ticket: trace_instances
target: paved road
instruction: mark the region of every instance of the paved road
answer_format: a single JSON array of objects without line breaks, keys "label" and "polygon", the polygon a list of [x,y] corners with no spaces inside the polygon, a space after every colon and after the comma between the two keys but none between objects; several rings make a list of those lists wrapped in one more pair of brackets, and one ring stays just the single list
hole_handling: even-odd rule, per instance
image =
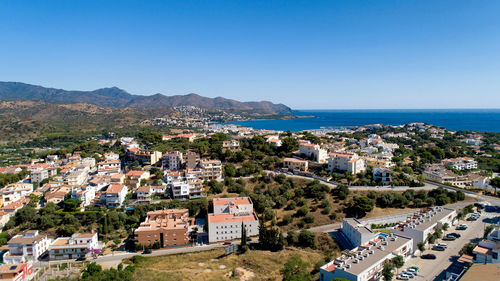
[{"label": "paved road", "polygon": [[453,190],[457,191],[459,190],[470,196],[478,199],[484,201],[488,202],[492,205],[496,206],[500,206],[500,198],[489,196],[478,194],[474,192],[458,188],[452,187],[445,185],[433,182],[426,181],[426,184],[437,187],[442,187],[449,190]]},{"label": "paved road", "polygon": [[410,266],[417,265],[420,269],[419,275],[411,280],[442,280],[445,276],[445,271],[459,256],[460,249],[467,243],[472,241],[477,242],[476,240],[483,236],[484,229],[486,224],[482,220],[486,218],[498,216],[494,213],[484,213],[479,220],[470,222],[468,221],[460,221],[459,225],[463,223],[468,225],[468,229],[464,231],[459,231],[455,230],[455,226],[451,226],[449,230],[443,234],[454,232],[460,233],[462,237],[454,241],[444,241],[440,240],[435,242],[448,244],[448,248],[444,251],[436,251],[427,249],[423,254],[435,254],[437,258],[436,260],[426,260],[419,257],[413,257],[408,260],[403,268],[404,269]]}]

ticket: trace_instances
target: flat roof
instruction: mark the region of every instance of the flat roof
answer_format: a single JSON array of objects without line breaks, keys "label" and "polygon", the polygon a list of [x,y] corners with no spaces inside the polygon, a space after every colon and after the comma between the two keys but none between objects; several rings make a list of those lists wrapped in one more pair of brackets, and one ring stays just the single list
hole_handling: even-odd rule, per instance
[{"label": "flat roof", "polygon": [[[395,239],[394,241],[392,237],[387,236],[384,242],[383,236],[385,235],[379,233],[377,238],[373,239],[368,243],[355,249],[331,262],[323,266],[322,269],[332,272],[336,270],[344,270],[354,275],[358,275],[373,265],[383,261],[386,256],[393,254],[399,254],[398,250],[405,244],[412,240],[410,238],[394,235]],[[363,257],[363,260],[359,260],[360,257]],[[350,268],[347,268],[346,265],[350,265]],[[353,261],[358,260],[357,264]],[[366,253],[369,255],[365,257]],[[342,265],[339,263],[343,261]],[[383,248],[379,248],[380,245]]]},{"label": "flat roof", "polygon": [[467,271],[460,280],[463,281],[475,281],[479,280],[484,281],[496,281],[500,280],[500,264],[496,263],[492,263],[484,264],[474,263]]},{"label": "flat roof", "polygon": [[216,206],[232,204],[236,205],[245,204],[252,204],[251,199],[248,197],[233,197],[231,198],[214,198],[213,201],[213,205]]},{"label": "flat roof", "polygon": [[233,222],[254,221],[258,221],[258,219],[255,213],[253,212],[251,213],[246,215],[230,214],[226,213],[222,214],[210,214],[208,215],[208,219],[209,223],[224,223],[224,222],[228,223]]},{"label": "flat roof", "polygon": [[407,228],[414,224],[416,230],[424,231],[441,220],[447,216],[451,215],[456,210],[452,209],[439,207],[435,207],[425,212],[416,213],[405,223],[404,227]]},{"label": "flat roof", "polygon": [[370,229],[363,225],[361,222],[354,218],[345,218],[344,220],[352,227],[356,229],[361,233],[373,233]]}]

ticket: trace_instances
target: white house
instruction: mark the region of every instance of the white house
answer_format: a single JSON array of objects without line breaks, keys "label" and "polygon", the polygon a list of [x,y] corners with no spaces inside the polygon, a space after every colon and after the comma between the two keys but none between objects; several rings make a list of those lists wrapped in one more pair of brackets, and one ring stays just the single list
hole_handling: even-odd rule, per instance
[{"label": "white house", "polygon": [[49,248],[49,254],[50,260],[75,259],[83,257],[87,257],[91,256],[93,252],[99,252],[102,248],[98,241],[98,237],[97,233],[76,233],[69,237],[60,237],[53,241],[53,242]]},{"label": "white house", "polygon": [[112,184],[106,191],[104,194],[105,205],[108,207],[120,207],[123,203],[125,199],[128,192],[127,186],[119,184]]},{"label": "white house", "polygon": [[326,162],[327,158],[328,158],[328,154],[326,150],[321,148],[320,146],[316,144],[306,143],[300,143],[299,146],[299,152],[300,154],[312,159],[317,162],[322,163]]},{"label": "white house", "polygon": [[44,235],[39,234],[38,230],[31,230],[18,234],[11,238],[8,242],[8,251],[3,257],[4,262],[8,264],[12,264],[21,263],[29,261],[33,262],[38,260],[38,258],[48,250],[50,245],[50,240]]},{"label": "white house", "polygon": [[172,151],[162,156],[162,166],[166,169],[174,170],[178,170],[182,168],[183,160],[183,153],[179,151]]}]

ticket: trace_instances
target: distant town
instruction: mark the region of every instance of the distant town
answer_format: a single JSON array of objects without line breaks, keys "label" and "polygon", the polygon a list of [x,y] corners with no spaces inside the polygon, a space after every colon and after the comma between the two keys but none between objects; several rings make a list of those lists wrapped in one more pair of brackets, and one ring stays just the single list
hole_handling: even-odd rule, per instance
[{"label": "distant town", "polygon": [[[299,132],[263,130],[213,122],[217,120],[239,120],[242,116],[224,113],[207,116],[204,110],[194,107],[178,107],[179,117],[144,121],[149,127],[129,135],[112,132],[66,147],[44,147],[27,153],[22,146],[4,148],[2,154],[3,164],[0,168],[0,225],[3,229],[0,238],[3,250],[0,274],[14,280],[76,278],[91,269],[82,265],[133,263],[119,274],[134,274],[135,256],[193,254],[225,248],[225,255],[264,251],[278,252],[289,251],[287,264],[292,262],[302,271],[321,280],[380,280],[441,277],[445,280],[481,280],[465,278],[495,268],[487,265],[500,262],[498,255],[500,239],[498,204],[500,138],[498,134],[452,131],[424,123],[414,123],[398,126],[374,125],[328,128]],[[315,269],[309,269],[304,258],[294,253],[298,248],[318,256]],[[241,263],[238,270],[227,268],[228,274],[259,274]],[[72,270],[61,270],[61,264],[73,264]],[[171,128],[165,133],[154,130],[163,126]],[[454,262],[449,260],[450,254],[459,256]],[[280,274],[291,274],[285,267]],[[56,264],[58,270],[48,270]]]}]

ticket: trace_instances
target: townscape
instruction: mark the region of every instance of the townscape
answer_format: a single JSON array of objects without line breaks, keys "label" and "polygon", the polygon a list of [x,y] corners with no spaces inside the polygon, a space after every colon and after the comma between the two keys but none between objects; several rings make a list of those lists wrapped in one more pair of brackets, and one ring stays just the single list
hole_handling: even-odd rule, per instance
[{"label": "townscape", "polygon": [[[190,117],[169,134],[157,133],[154,126],[131,135],[121,136],[113,133],[68,147],[34,151],[30,163],[8,164],[1,167],[1,242],[4,246],[2,271],[20,280],[43,277],[43,268],[63,264],[121,264],[138,256],[178,254],[178,249],[196,253],[224,248],[235,255],[263,251],[297,251],[302,248],[320,255],[311,275],[307,259],[291,253],[280,274],[315,276],[321,280],[360,280],[421,278],[425,280],[439,276],[445,279],[475,271],[476,263],[498,263],[499,228],[496,213],[500,144],[499,134],[453,131],[422,123],[413,123],[399,126],[373,125],[344,128],[327,128],[300,132],[261,130],[228,124],[213,123],[194,128],[184,122],[201,123]],[[132,278],[134,266],[129,265],[120,275],[123,279]],[[238,271],[256,275],[255,269],[241,264]],[[440,251],[459,256],[456,261],[450,262]],[[63,271],[58,278],[70,278],[71,274]],[[439,259],[439,267],[425,259]],[[236,274],[234,268],[227,268],[228,274]]]}]

